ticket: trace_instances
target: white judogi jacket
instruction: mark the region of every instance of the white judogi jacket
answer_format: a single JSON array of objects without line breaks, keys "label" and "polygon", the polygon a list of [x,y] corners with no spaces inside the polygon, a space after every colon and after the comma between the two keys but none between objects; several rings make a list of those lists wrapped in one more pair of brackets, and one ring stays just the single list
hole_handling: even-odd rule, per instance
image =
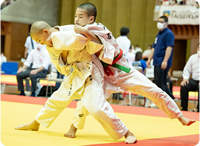
[{"label": "white judogi jacket", "polygon": [[[104,81],[104,74],[103,67],[101,63],[97,57],[93,54],[102,50],[101,55],[100,55],[103,59],[108,60],[114,57],[115,50],[112,51],[111,55],[106,56],[107,47],[99,44],[94,43],[90,41],[81,35],[74,32],[73,27],[69,26],[63,26],[59,27],[60,31],[52,33],[51,37],[54,47],[47,47],[51,59],[58,71],[67,76],[64,80],[59,89],[52,94],[38,114],[35,119],[38,122],[45,127],[49,127],[60,113],[67,107],[72,100],[79,98],[81,98],[82,103],[85,111],[90,113],[103,127],[108,134],[114,139],[118,139],[122,137],[127,133],[128,129],[122,121],[115,115],[113,110],[110,104],[106,102],[105,97],[108,97],[104,90],[105,90]],[[67,51],[68,55],[66,64],[64,64],[62,58],[62,52]],[[86,117],[86,113],[81,115],[77,114],[79,118]]]},{"label": "white judogi jacket", "polygon": [[[56,68],[60,73],[65,75],[66,77],[70,79],[67,79],[69,87],[66,88],[70,89],[67,96],[73,95],[72,94],[78,90],[81,91],[83,90],[83,86],[85,81],[91,74],[92,64],[92,60],[97,60],[95,56],[91,55],[97,52],[103,48],[103,45],[97,44],[88,40],[88,39],[81,35],[74,32],[74,26],[72,25],[67,25],[65,26],[57,27],[61,30],[57,32],[53,32],[51,35],[52,42],[54,47],[47,47],[48,52],[51,59]],[[64,63],[62,59],[62,54],[63,50],[68,52],[67,60],[67,64],[64,64]],[[103,67],[102,69],[101,68],[103,74]]]},{"label": "white judogi jacket", "polygon": [[[119,45],[117,43],[111,32],[103,25],[99,23],[93,23],[93,24],[85,26],[88,30],[98,36],[101,41],[103,45],[97,44],[88,40],[88,39],[81,35],[74,32],[74,25],[57,26],[60,30],[60,31],[52,33],[51,37],[53,42],[54,48],[47,48],[52,61],[55,66],[59,72],[63,74],[69,78],[69,85],[73,87],[67,87],[73,90],[68,92],[69,96],[73,94],[76,90],[83,91],[83,86],[85,81],[91,74],[92,62],[96,64],[99,70],[104,77],[104,72],[103,67],[99,59],[108,64],[112,64],[114,57],[118,55],[120,51]],[[120,87],[116,85],[114,86],[107,82],[104,87],[105,91],[105,98],[108,98],[111,93],[116,92],[120,92],[125,91]],[[129,68],[129,67],[125,58],[126,57],[123,57],[116,63]],[[67,64],[64,64],[62,58],[62,51],[68,51]],[[124,72],[113,67],[109,67],[116,77],[120,73],[118,72]],[[111,82],[115,82],[115,77],[109,76],[109,81],[105,79],[105,81]],[[96,55],[90,55],[102,50],[100,54],[97,59]]]},{"label": "white judogi jacket", "polygon": [[[104,94],[105,98],[109,96],[111,93],[116,92],[122,92],[129,91],[143,96],[148,98],[154,102],[167,116],[173,119],[173,118],[177,118],[181,116],[182,114],[179,109],[175,102],[164,92],[154,84],[142,74],[140,73],[135,69],[131,66],[128,65],[128,63],[124,56],[120,59],[120,60],[116,62],[118,64],[128,68],[130,67],[131,71],[128,73],[126,73],[114,67],[110,66],[109,67],[114,74],[113,76],[107,76],[105,73],[104,78]],[[85,26],[86,28],[99,37],[103,45],[103,49],[100,54],[99,59],[108,64],[112,64],[112,62],[114,58],[119,52],[119,46],[109,30],[106,27],[99,23],[93,23],[93,24]],[[88,114],[86,110],[81,104],[81,102],[77,105],[77,109],[73,121],[74,126],[79,129],[82,129],[84,125],[86,116],[80,118],[79,115],[80,113],[84,113]]]}]

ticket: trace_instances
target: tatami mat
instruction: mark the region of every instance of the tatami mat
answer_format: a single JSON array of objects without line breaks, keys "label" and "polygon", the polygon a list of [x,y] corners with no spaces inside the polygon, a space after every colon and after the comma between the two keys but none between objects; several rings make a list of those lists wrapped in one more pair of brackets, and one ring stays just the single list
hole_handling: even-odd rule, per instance
[{"label": "tatami mat", "polygon": [[[25,131],[15,130],[14,127],[18,126],[18,125],[32,121],[44,104],[47,99],[45,98],[38,98],[23,96],[1,94],[1,141],[4,145],[9,146],[84,146],[88,145],[97,146],[118,146],[124,145],[124,138],[116,141],[111,138],[103,129],[99,123],[91,116],[88,116],[86,122],[84,129],[77,132],[77,138],[67,138],[63,136],[67,131],[72,122],[72,120],[75,110],[76,102],[74,101],[63,111],[55,121],[49,128],[45,128],[41,126],[39,131]],[[176,119],[172,120],[166,117],[161,110],[157,109],[152,109],[148,108],[112,105],[113,108],[117,115],[135,135],[139,141],[136,145],[145,146],[152,145],[156,146],[160,145],[161,146],[166,143],[169,146],[179,146],[176,144],[180,144],[180,146],[193,146],[198,143],[199,139],[199,121],[188,127],[182,126]],[[198,120],[200,114],[192,112],[184,112],[185,116]]]}]

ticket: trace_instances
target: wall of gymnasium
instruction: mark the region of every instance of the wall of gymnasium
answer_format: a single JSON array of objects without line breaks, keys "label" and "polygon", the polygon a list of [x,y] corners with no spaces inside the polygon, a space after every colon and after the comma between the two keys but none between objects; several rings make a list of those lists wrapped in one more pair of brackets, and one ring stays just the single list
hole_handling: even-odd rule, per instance
[{"label": "wall of gymnasium", "polygon": [[[155,2],[155,0],[59,0],[60,4],[59,5],[60,8],[58,17],[59,17],[58,25],[73,24],[74,22],[74,16],[76,8],[81,4],[85,2],[89,2],[95,4],[98,12],[96,22],[100,22],[104,24],[107,28],[111,30],[115,38],[119,36],[121,27],[126,26],[130,28],[130,33],[129,38],[133,45],[138,44],[144,50],[147,48],[148,44],[152,44],[158,31],[155,20],[153,21]],[[20,60],[24,53],[24,45],[29,29],[29,25],[25,24],[10,22],[2,22],[1,29],[1,34],[5,36],[6,40],[4,48],[5,52],[4,52],[9,61],[17,61],[21,64],[18,66],[22,66]],[[178,69],[182,70],[186,62],[190,55],[196,53],[196,45],[198,42],[199,38],[192,35],[188,39],[188,35],[182,36],[177,35],[176,47],[174,53],[172,70],[176,70]],[[180,52],[183,52],[183,47],[185,47],[185,54],[180,56]],[[182,42],[182,40],[186,40],[188,42],[184,45]],[[180,66],[180,59],[181,61],[182,64]]]},{"label": "wall of gymnasium", "polygon": [[155,3],[155,0],[60,0],[60,16],[59,23],[60,25],[73,24],[74,22],[74,17],[76,8],[81,4],[87,2],[93,3],[97,8],[97,15],[96,22],[99,22],[105,25],[113,34],[116,39],[120,34],[120,28],[124,26],[128,27],[130,30],[129,38],[131,41],[132,45],[139,44],[140,47],[144,50],[147,48],[148,44],[152,44],[158,31],[157,26],[156,28],[156,23],[153,19]]},{"label": "wall of gymnasium", "polygon": [[[157,25],[155,21],[153,21],[154,13],[154,9],[156,2],[155,0],[66,0],[60,0],[60,13],[59,24],[62,25],[70,24],[74,24],[74,17],[76,8],[81,4],[87,2],[93,3],[97,8],[97,15],[96,22],[99,22],[105,25],[113,34],[116,39],[120,34],[120,28],[124,26],[128,27],[130,30],[129,38],[131,41],[132,45],[138,44],[144,51],[148,45],[153,43],[158,32]],[[187,60],[192,54],[196,53],[196,46],[199,40],[199,31],[198,26],[184,26],[172,25],[168,27],[173,31],[175,35],[175,43],[173,59],[173,65],[171,69],[171,73],[174,70],[183,70]],[[182,27],[191,28],[188,30],[184,28],[185,32],[183,35],[183,31]],[[175,27],[175,30],[171,29]],[[175,32],[180,32],[176,34]],[[181,30],[179,31],[176,30]]]}]

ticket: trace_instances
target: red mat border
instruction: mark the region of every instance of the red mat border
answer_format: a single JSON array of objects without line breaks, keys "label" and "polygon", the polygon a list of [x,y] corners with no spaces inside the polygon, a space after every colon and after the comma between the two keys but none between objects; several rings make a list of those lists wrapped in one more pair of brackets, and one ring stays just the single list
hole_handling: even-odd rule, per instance
[{"label": "red mat border", "polygon": [[[132,114],[143,115],[150,116],[163,117],[167,117],[160,109],[152,108],[139,107],[131,106],[117,105],[111,104],[112,107],[115,112],[121,113]],[[6,101],[15,102],[24,103],[35,104],[44,105],[46,101],[48,98],[37,97],[23,96],[15,95],[5,94],[1,94],[1,101]],[[182,111],[183,114],[188,118],[194,119],[198,121],[199,121],[199,113],[197,112],[192,112]],[[72,101],[68,106],[68,108],[76,108],[77,102],[78,101]]]},{"label": "red mat border", "polygon": [[[151,139],[143,140],[138,140],[138,142],[133,146],[193,146],[197,145],[197,144],[199,141],[199,135],[197,134],[195,135],[179,136],[174,137],[160,138]],[[116,143],[112,143],[100,144],[84,145],[87,146],[126,146],[128,145],[123,142],[118,142]]]}]

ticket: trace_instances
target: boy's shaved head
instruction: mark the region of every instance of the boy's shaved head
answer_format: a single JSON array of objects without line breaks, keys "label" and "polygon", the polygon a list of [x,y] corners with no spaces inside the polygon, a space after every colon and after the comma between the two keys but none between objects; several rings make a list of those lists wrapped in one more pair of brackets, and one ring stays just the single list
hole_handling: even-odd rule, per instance
[{"label": "boy's shaved head", "polygon": [[33,23],[30,30],[30,36],[32,37],[36,34],[41,34],[42,33],[44,29],[50,29],[51,27],[49,24],[44,21],[37,21]]},{"label": "boy's shaved head", "polygon": [[85,9],[87,12],[88,16],[94,16],[94,21],[95,21],[97,14],[97,10],[95,6],[96,5],[94,5],[90,3],[85,3],[81,4],[78,8]]}]

